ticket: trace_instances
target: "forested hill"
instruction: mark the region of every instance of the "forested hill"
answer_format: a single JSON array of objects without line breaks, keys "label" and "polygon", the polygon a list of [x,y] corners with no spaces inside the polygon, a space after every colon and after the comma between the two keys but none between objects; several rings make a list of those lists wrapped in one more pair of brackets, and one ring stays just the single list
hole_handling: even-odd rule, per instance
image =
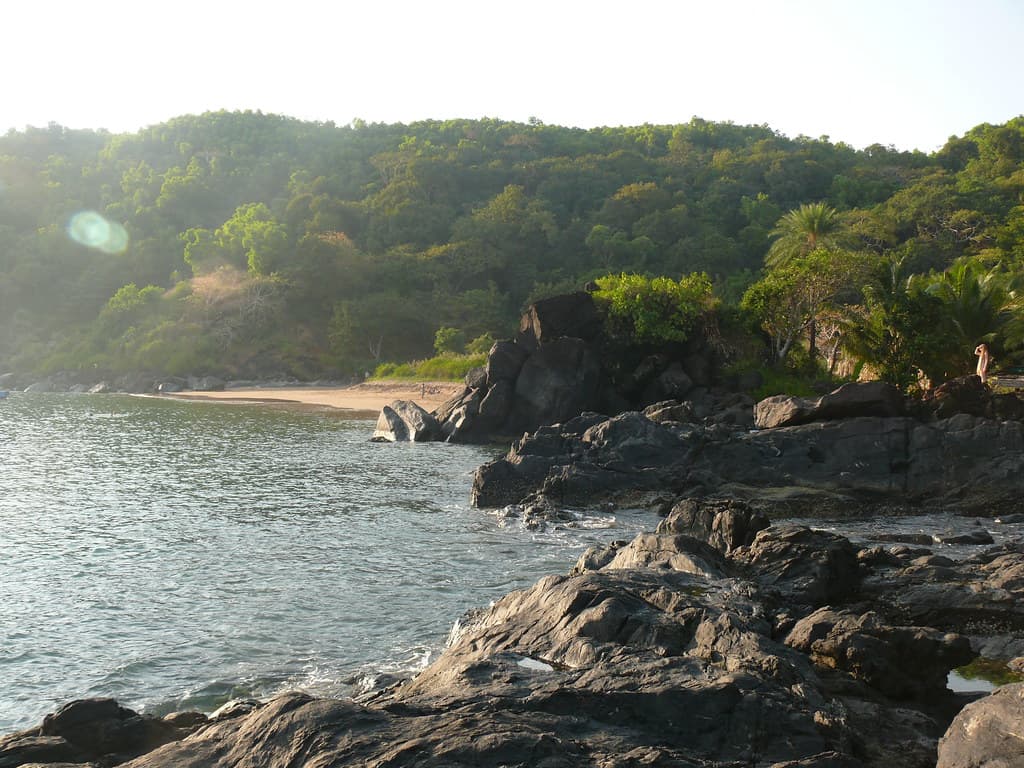
[{"label": "forested hill", "polygon": [[978,254],[1019,264],[1024,257],[1024,117],[1002,126],[981,125],[933,155],[874,146],[861,151],[823,139],[787,138],[766,127],[694,121],[686,124],[586,130],[491,120],[428,121],[407,125],[310,123],[273,115],[219,112],[178,118],[126,136],[56,127],[6,133],[0,143],[0,370],[140,370],[176,374],[346,376],[381,361],[429,356],[439,327],[467,342],[484,335],[508,336],[524,303],[614,272],[666,275],[707,272],[723,300],[735,303],[760,273],[779,218],[804,203],[824,202],[836,210],[857,250],[905,256],[914,271],[943,270],[959,257]]}]

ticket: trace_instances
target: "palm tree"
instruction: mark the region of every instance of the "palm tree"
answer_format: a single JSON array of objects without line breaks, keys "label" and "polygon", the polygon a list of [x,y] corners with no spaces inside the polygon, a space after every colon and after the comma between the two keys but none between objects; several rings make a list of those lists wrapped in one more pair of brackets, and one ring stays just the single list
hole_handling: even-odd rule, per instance
[{"label": "palm tree", "polygon": [[782,216],[769,234],[777,238],[770,248],[765,259],[766,266],[770,268],[781,266],[796,258],[802,257],[819,248],[833,248],[839,245],[837,237],[840,222],[836,210],[823,202],[802,205]]},{"label": "palm tree", "polygon": [[[770,248],[765,259],[766,266],[771,269],[783,266],[799,258],[805,257],[819,249],[831,249],[839,246],[836,236],[839,224],[836,210],[823,202],[804,204],[782,216],[769,234],[777,238]],[[817,325],[813,317],[808,326],[809,348],[809,358],[812,368],[816,363]]]},{"label": "palm tree", "polygon": [[962,259],[954,263],[949,269],[933,278],[927,288],[928,292],[942,300],[960,344],[971,347],[982,341],[990,342],[996,333],[1010,318],[1010,311],[1015,302],[1016,295],[1014,283],[1000,265],[988,267],[976,260]]}]

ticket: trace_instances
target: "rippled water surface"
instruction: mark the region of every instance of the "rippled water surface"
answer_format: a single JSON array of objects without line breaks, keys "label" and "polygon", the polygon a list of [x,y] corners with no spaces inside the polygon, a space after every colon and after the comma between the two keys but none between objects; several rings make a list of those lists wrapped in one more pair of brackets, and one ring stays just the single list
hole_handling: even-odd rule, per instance
[{"label": "rippled water surface", "polygon": [[495,453],[492,449],[438,444],[376,444],[367,442],[373,423],[328,412],[134,397],[13,394],[0,405],[0,733],[34,724],[60,703],[85,696],[114,696],[133,708],[159,713],[185,708],[209,709],[230,698],[297,688],[324,695],[343,695],[360,673],[414,669],[437,653],[453,621],[462,613],[550,572],[565,572],[590,543],[628,537],[655,522],[648,515],[589,516],[571,530],[528,532],[468,506],[472,470]]}]

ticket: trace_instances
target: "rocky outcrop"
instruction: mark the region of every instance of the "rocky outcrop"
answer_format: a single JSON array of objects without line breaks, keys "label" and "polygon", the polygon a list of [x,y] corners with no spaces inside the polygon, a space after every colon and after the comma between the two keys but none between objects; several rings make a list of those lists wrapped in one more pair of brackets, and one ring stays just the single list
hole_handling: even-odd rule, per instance
[{"label": "rocky outcrop", "polygon": [[904,415],[907,410],[903,395],[897,388],[883,382],[849,383],[826,395],[813,400],[783,395],[768,398],[757,403],[754,412],[755,428],[766,429],[804,424],[816,421],[852,418],[862,416],[879,416],[888,417]]},{"label": "rocky outcrop", "polygon": [[962,635],[943,633],[932,628],[890,626],[878,614],[871,612],[860,614],[823,608],[797,622],[784,641],[788,646],[806,653],[817,666],[841,671],[894,699],[917,699],[943,693],[946,689],[948,670],[965,665],[976,657],[968,639]]},{"label": "rocky outcrop", "polygon": [[[588,411],[614,414],[672,399],[677,406],[685,396],[691,411],[709,410],[707,401],[716,399],[709,390],[717,363],[714,351],[698,333],[688,344],[674,344],[664,349],[613,342],[605,337],[603,317],[589,294],[580,292],[538,301],[524,313],[516,339],[497,341],[489,351],[485,367],[467,373],[464,390],[433,412],[440,426],[439,438],[450,442],[479,443],[515,437],[547,425],[566,422]],[[749,412],[752,401],[729,418],[737,423],[752,423]],[[663,420],[673,415],[666,412],[656,417]]]},{"label": "rocky outcrop", "polygon": [[440,433],[440,427],[433,415],[414,402],[405,400],[396,400],[383,408],[371,439],[376,442],[425,442],[437,439]]},{"label": "rocky outcrop", "polygon": [[712,765],[928,767],[939,765],[1012,765],[1019,748],[1020,686],[1009,686],[956,714],[969,699],[944,687],[948,671],[974,657],[973,640],[930,625],[902,622],[900,600],[915,567],[945,568],[947,589],[975,590],[981,577],[989,581],[988,599],[1004,612],[1024,603],[1021,538],[960,562],[897,544],[887,549],[859,549],[840,535],[799,526],[772,526],[750,505],[734,499],[680,499],[657,532],[587,551],[568,575],[552,575],[460,619],[443,654],[417,676],[355,700],[323,700],[293,692],[260,705],[245,701],[211,717],[179,715],[144,720],[111,702],[69,705],[37,729],[0,740],[0,767],[67,761],[114,764],[150,748],[128,764],[134,768],[208,768],[230,765],[416,766],[434,768],[520,765],[623,768],[657,765],[705,767]]},{"label": "rocky outcrop", "polygon": [[740,547],[752,544],[757,533],[769,527],[769,519],[745,503],[730,499],[718,499],[700,500],[689,498],[681,501],[672,507],[665,520],[660,523],[657,529],[658,533],[680,533],[694,535],[719,550],[727,554]]},{"label": "rocky outcrop", "polygon": [[958,714],[938,745],[938,761],[935,768],[1018,768],[1024,765],[1024,682],[1002,687],[989,696],[968,705]]},{"label": "rocky outcrop", "polygon": [[190,713],[190,718],[156,718],[143,716],[120,705],[112,699],[87,699],[70,702],[45,718],[41,726],[0,738],[0,768],[9,768],[29,764],[90,764],[110,765],[120,763],[151,751],[164,744],[184,738],[208,718],[198,713]]},{"label": "rocky outcrop", "polygon": [[[996,765],[1013,757],[1021,701],[1013,686],[973,704],[952,720],[968,699],[945,689],[946,672],[974,656],[966,638],[927,626],[894,622],[886,607],[904,585],[897,579],[885,593],[867,594],[860,586],[874,579],[881,591],[892,571],[910,562],[898,544],[888,553],[860,551],[840,535],[794,526],[762,528],[763,517],[740,500],[687,500],[676,504],[662,531],[587,551],[568,575],[552,575],[461,618],[444,653],[416,677],[354,701],[327,700],[291,693],[203,724],[190,738],[166,744],[128,763],[133,768],[201,768],[230,765],[420,766],[426,768],[520,765],[625,768],[654,765],[702,767],[713,765],[933,767],[940,736],[940,765]],[[1011,602],[1022,597],[1015,564],[989,559],[993,581],[1005,585]],[[951,571],[975,567],[950,560]]]},{"label": "rocky outcrop", "polygon": [[[996,494],[1012,495],[1024,490],[1024,424],[1017,421],[999,421],[962,414],[927,423],[908,416],[862,416],[750,432],[720,419],[688,424],[669,418],[657,421],[633,411],[606,420],[590,416],[543,428],[513,444],[507,456],[479,467],[473,482],[473,500],[477,506],[515,505],[539,493],[564,506],[580,506],[611,498],[631,498],[653,493],[759,498],[766,503],[810,496],[834,507],[856,508],[852,501],[867,501],[941,499],[965,506],[980,505]],[[660,404],[655,414],[666,414],[670,409]],[[672,416],[687,418],[685,409],[678,409]]]}]

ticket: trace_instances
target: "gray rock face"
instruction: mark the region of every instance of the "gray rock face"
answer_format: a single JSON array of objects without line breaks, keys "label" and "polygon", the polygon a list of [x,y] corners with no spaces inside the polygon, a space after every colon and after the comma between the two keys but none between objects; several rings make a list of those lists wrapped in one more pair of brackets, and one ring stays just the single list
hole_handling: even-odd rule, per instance
[{"label": "gray rock face", "polygon": [[530,351],[563,337],[575,338],[586,342],[595,339],[602,332],[602,319],[590,295],[582,291],[541,300],[530,306],[522,317],[517,341],[526,349]]},{"label": "gray rock face", "polygon": [[[187,739],[166,744],[128,763],[133,768],[212,768],[231,765],[288,768],[296,765],[456,767],[523,765],[622,768],[662,765],[706,768],[710,765],[932,767],[938,738],[961,703],[943,688],[947,671],[974,656],[966,639],[927,627],[894,623],[885,613],[903,611],[893,598],[907,588],[900,574],[921,552],[895,547],[889,558],[859,557],[843,537],[794,525],[762,529],[745,545],[760,518],[742,503],[711,499],[678,504],[664,527],[681,527],[720,543],[721,550],[687,534],[665,531],[587,551],[568,576],[549,576],[462,618],[444,654],[413,680],[344,702],[288,693],[260,706],[247,701],[211,718],[166,718],[165,729],[177,722],[200,728]],[[1020,697],[983,699],[991,708],[965,711],[943,739],[948,765],[1011,765],[1021,708]],[[37,729],[0,740],[0,768],[38,758],[48,761],[83,758],[71,739],[105,738],[99,723],[122,718],[119,706],[108,702],[48,719],[50,736]],[[1005,602],[1016,602],[1024,585],[1020,570],[1024,547],[1015,546],[961,563],[942,557],[953,583],[970,580],[971,570],[984,569],[993,589],[1006,590]],[[549,452],[558,452],[561,434],[553,429],[542,435]],[[586,433],[598,425],[583,417],[573,429]],[[863,572],[879,591],[859,589]]]},{"label": "gray rock face", "polygon": [[[169,744],[132,762],[133,768],[167,768],[256,764],[284,768],[295,765],[414,765],[426,768],[519,765],[632,768],[644,765],[877,766],[932,767],[941,723],[891,697],[943,697],[940,684],[950,666],[962,662],[967,641],[920,627],[890,626],[879,616],[838,608],[822,609],[796,620],[784,645],[767,617],[765,584],[799,583],[806,574],[790,573],[796,560],[824,547],[842,560],[850,544],[806,529],[765,529],[750,547],[738,546],[728,555],[682,534],[646,534],[585,555],[570,576],[550,576],[463,618],[443,655],[411,682],[367,697],[364,702],[319,700],[290,693],[239,717],[210,724],[186,741]],[[706,528],[715,532],[744,509],[707,504]],[[819,587],[817,597],[841,602],[849,590]],[[773,573],[758,573],[757,582],[743,578],[758,561]],[[836,582],[836,568],[819,568],[819,576]]]},{"label": "gray rock face", "polygon": [[601,374],[599,361],[586,343],[577,338],[560,338],[541,347],[526,360],[515,383],[514,398],[510,420],[513,425],[550,424],[563,422],[595,407],[598,398]]},{"label": "gray rock face", "polygon": [[954,634],[946,634],[927,627],[892,627],[872,612],[859,615],[822,608],[798,622],[786,638],[786,644],[809,655],[813,662],[819,666],[842,670],[894,699],[904,699],[943,695],[946,690],[947,671],[971,662],[976,656],[967,637]]},{"label": "gray rock face", "polygon": [[492,386],[501,381],[514,383],[529,353],[523,346],[510,341],[496,341],[488,354],[486,367],[487,383]]},{"label": "gray rock face", "polygon": [[745,503],[737,500],[710,500],[684,499],[674,506],[667,517],[658,525],[658,533],[680,533],[694,536],[727,555],[739,547],[752,544],[757,533],[769,526],[768,518]]},{"label": "gray rock face", "polygon": [[379,442],[421,442],[435,440],[440,433],[440,428],[434,416],[412,401],[396,400],[382,410],[371,440]]},{"label": "gray rock face", "polygon": [[815,421],[852,418],[860,416],[900,416],[906,413],[905,400],[897,388],[883,382],[864,382],[843,385],[831,393],[816,399],[807,399],[784,395],[766,398],[755,405],[755,426],[759,429],[767,429],[804,424]]},{"label": "gray rock face", "polygon": [[818,607],[830,604],[840,604],[850,599],[860,590],[861,576],[856,549],[843,537],[823,531],[812,530],[803,526],[779,525],[759,531],[749,547],[741,547],[732,553],[732,561],[741,567],[745,573],[787,605]]},{"label": "gray rock face", "polygon": [[956,717],[943,737],[939,740],[937,768],[1021,768],[1024,764],[1024,731],[1021,726],[1024,721],[1024,683],[1004,686],[985,698],[967,705]]},{"label": "gray rock face", "polygon": [[651,491],[676,493],[691,489],[691,495],[713,495],[763,500],[774,497],[765,488],[823,494],[850,507],[853,499],[955,499],[961,504],[981,503],[994,494],[1016,494],[1024,490],[1024,426],[1019,422],[999,422],[963,415],[926,424],[908,417],[861,417],[746,433],[723,423],[709,425],[657,423],[635,413],[623,414],[591,428],[586,436],[566,424],[558,427],[560,450],[551,454],[537,445],[551,442],[548,433],[539,441],[529,436],[515,444],[507,457],[478,468],[473,487],[474,503],[480,506],[501,506],[522,501],[529,493],[543,493],[567,506],[578,506],[618,495],[625,497]]}]

